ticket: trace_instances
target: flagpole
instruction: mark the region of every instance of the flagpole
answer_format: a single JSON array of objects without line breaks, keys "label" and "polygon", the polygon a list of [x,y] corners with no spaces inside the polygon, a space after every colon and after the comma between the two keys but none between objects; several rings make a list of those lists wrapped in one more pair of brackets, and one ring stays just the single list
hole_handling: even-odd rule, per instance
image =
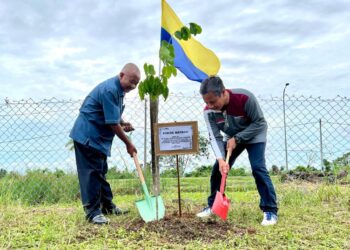
[{"label": "flagpole", "polygon": [[[158,213],[159,208],[158,204],[159,190],[160,181],[159,172],[159,165],[158,156],[155,155],[155,151],[153,149],[152,156],[155,158],[153,162],[155,166],[154,165],[155,175],[155,179],[154,177],[155,182],[156,186],[155,184],[156,208],[156,220],[160,219],[159,218]],[[153,104],[155,105],[149,105],[154,107],[153,111],[153,115],[150,116],[154,118],[152,119],[151,120],[151,134],[154,135],[154,123],[158,123],[159,103],[159,98],[157,98],[157,100]],[[159,57],[158,77],[160,77],[161,65],[161,60]],[[150,141],[153,141],[152,147],[154,148],[155,138],[154,138]],[[164,0],[162,0],[161,3],[161,10],[162,8],[162,4]]]}]

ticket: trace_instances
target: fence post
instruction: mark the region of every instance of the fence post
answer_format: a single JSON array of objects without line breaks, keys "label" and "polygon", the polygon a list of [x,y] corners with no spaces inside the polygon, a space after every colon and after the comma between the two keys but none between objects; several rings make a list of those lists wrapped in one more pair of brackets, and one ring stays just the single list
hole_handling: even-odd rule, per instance
[{"label": "fence post", "polygon": [[145,98],[144,101],[144,169],[146,172],[147,168],[147,98]]},{"label": "fence post", "polygon": [[321,163],[320,167],[321,165],[321,170],[324,171],[323,156],[323,145],[322,130],[322,121],[323,120],[319,119],[319,124],[320,140],[320,151]]},{"label": "fence post", "polygon": [[286,167],[286,171],[288,171],[288,155],[287,144],[287,140],[286,123],[285,106],[285,93],[286,89],[289,84],[290,83],[286,83],[283,91],[283,113],[284,127],[284,131],[285,147],[285,155]]}]

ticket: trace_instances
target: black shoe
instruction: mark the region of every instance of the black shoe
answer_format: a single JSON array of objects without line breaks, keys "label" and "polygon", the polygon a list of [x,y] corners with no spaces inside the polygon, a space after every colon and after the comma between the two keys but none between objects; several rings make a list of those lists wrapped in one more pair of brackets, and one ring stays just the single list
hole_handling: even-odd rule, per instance
[{"label": "black shoe", "polygon": [[91,223],[100,225],[104,224],[108,224],[109,223],[109,219],[104,216],[103,214],[100,214],[95,216],[90,220],[88,221]]},{"label": "black shoe", "polygon": [[126,214],[130,212],[130,210],[128,209],[123,210],[117,207],[115,207],[111,209],[102,208],[101,210],[104,215],[107,215],[112,214],[117,215],[117,216]]}]

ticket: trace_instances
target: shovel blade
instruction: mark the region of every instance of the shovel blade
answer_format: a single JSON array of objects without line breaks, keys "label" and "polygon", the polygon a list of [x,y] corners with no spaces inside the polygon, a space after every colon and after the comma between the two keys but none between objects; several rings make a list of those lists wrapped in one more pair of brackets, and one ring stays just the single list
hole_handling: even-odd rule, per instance
[{"label": "shovel blade", "polygon": [[[146,197],[146,198],[142,200],[136,201],[136,206],[142,219],[146,222],[154,221],[158,219],[158,220],[163,218],[165,214],[165,207],[162,199],[159,195],[158,197],[153,196],[151,197]],[[158,199],[158,212],[157,214],[156,203]]]},{"label": "shovel blade", "polygon": [[216,195],[212,208],[211,208],[213,213],[220,217],[222,220],[226,220],[227,218],[228,213],[230,205],[230,200],[223,194],[218,191],[217,191]]}]

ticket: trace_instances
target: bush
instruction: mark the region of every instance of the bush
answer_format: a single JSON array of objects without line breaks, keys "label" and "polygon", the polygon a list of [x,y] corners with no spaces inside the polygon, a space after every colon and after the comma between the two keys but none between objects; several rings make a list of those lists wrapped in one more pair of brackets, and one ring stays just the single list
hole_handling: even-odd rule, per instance
[{"label": "bush", "polygon": [[278,166],[274,165],[272,165],[272,168],[270,172],[272,175],[276,175],[280,174],[280,170],[279,170]]},{"label": "bush", "polygon": [[245,168],[241,167],[239,168],[235,168],[231,169],[230,173],[228,173],[232,176],[246,176],[249,174],[247,173],[246,172]]},{"label": "bush", "polygon": [[7,172],[5,169],[0,169],[0,179],[6,176]]},{"label": "bush", "polygon": [[160,174],[161,177],[166,178],[177,178],[178,174],[177,176],[177,170],[173,168],[172,169],[168,169],[164,171]]},{"label": "bush", "polygon": [[292,174],[296,172],[312,173],[317,173],[321,172],[321,171],[311,166],[307,166],[307,167],[299,165],[300,166],[298,166],[294,169],[289,172]]},{"label": "bush", "polygon": [[50,172],[47,170],[33,170],[29,171],[23,176],[13,174],[11,175],[7,175],[1,182],[0,197],[4,199],[23,202],[23,203],[32,205],[45,203],[52,204],[60,202],[69,202],[77,200],[79,197],[79,192],[78,177],[74,174],[66,174],[62,171]]},{"label": "bush", "polygon": [[[185,177],[207,177],[211,175],[212,169],[212,165],[206,165],[208,166],[203,165],[202,166],[189,173],[185,174]],[[229,173],[230,176],[247,176],[248,174],[245,169],[246,168],[240,167],[241,168],[236,168],[232,167]]]},{"label": "bush", "polygon": [[203,165],[193,171],[185,174],[185,177],[207,177],[211,175],[212,167],[212,165]]},{"label": "bush", "polygon": [[127,169],[123,170],[118,170],[117,167],[113,167],[109,169],[106,176],[107,179],[130,179],[137,178],[137,177],[134,172],[129,172]]}]

